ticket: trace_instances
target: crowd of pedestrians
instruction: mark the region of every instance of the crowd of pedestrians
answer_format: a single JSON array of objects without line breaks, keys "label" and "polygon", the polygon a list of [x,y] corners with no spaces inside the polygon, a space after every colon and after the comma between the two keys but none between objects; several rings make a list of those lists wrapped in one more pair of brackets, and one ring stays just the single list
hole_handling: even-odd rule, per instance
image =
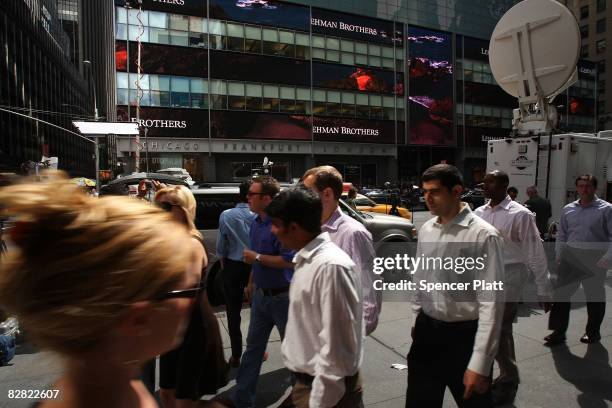
[{"label": "crowd of pedestrians", "polygon": [[[220,264],[231,349],[228,362],[224,357],[218,321],[206,296],[207,253],[201,233],[195,227],[196,200],[188,187],[155,185],[154,206],[147,202],[139,187],[138,200],[119,197],[96,198],[85,195],[60,174],[0,189],[2,210],[16,221],[10,237],[18,249],[3,260],[0,282],[0,303],[18,317],[29,336],[39,345],[64,356],[65,372],[51,388],[61,390],[63,407],[155,407],[155,358],[159,356],[159,398],[165,408],[206,406],[247,408],[256,406],[257,385],[271,332],[276,328],[282,340],[281,355],[293,388],[281,407],[314,408],[325,407],[358,408],[363,406],[362,360],[365,337],[376,330],[382,305],[382,293],[373,289],[374,242],[365,226],[342,211],[339,202],[343,189],[342,175],[332,166],[319,166],[304,172],[299,185],[282,190],[274,178],[265,175],[242,183],[239,188],[240,203],[220,215],[216,249]],[[514,401],[520,382],[512,329],[529,275],[533,275],[540,305],[550,315],[549,326],[553,332],[544,339],[550,347],[564,341],[569,320],[570,298],[582,283],[587,297],[588,322],[581,342],[598,342],[605,309],[605,276],[612,263],[612,204],[596,197],[597,179],[587,174],[575,180],[579,199],[563,207],[553,262],[549,262],[541,238],[550,217],[550,205],[532,186],[528,190],[529,200],[523,206],[510,196],[509,175],[496,170],[486,175],[483,189],[488,202],[473,211],[462,201],[463,177],[453,165],[439,164],[422,173],[421,185],[428,209],[434,216],[419,229],[417,255],[444,258],[487,256],[484,267],[469,273],[434,273],[422,267],[416,270],[412,280],[504,282],[503,291],[471,288],[460,293],[417,289],[411,298],[412,320],[405,407],[441,407],[447,387],[459,407],[490,407]],[[228,368],[237,368],[234,392],[204,404],[201,396],[215,394],[228,383]],[[251,306],[245,345],[241,328],[241,312],[245,299]],[[492,379],[493,363],[498,362],[499,377]],[[56,406],[53,401],[44,401],[39,406]]]}]

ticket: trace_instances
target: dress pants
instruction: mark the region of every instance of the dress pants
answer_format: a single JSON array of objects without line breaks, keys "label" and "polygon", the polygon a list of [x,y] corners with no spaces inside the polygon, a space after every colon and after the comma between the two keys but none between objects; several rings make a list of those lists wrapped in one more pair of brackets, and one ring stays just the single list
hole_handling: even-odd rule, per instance
[{"label": "dress pants", "polygon": [[463,399],[464,388],[463,378],[473,351],[475,336],[479,321],[470,321],[449,323],[436,320],[421,312],[417,318],[415,326],[415,337],[408,355],[408,386],[406,394],[406,408],[442,408],[446,387],[449,388],[459,408],[493,408],[491,390],[489,386],[486,393],[480,394],[474,392],[468,400]]},{"label": "dress pants", "polygon": [[522,290],[528,274],[528,270],[524,264],[515,264],[505,264],[504,292],[505,298],[504,311],[500,335],[498,352],[495,359],[500,369],[500,382],[518,385],[520,381],[518,367],[516,361],[513,333],[513,324],[516,318],[518,307],[518,303],[521,299]]},{"label": "dress pants", "polygon": [[242,357],[241,363],[237,373],[235,391],[232,400],[236,408],[251,408],[255,407],[256,388],[263,358],[272,329],[276,326],[282,340],[283,339],[287,322],[289,306],[289,291],[273,296],[265,296],[261,290],[257,289],[254,293],[251,308],[251,314],[246,349]]},{"label": "dress pants", "polygon": [[248,283],[251,266],[243,262],[225,258],[224,261],[224,267],[221,272],[225,295],[228,326],[232,352],[232,357],[239,359],[242,354],[242,335],[240,326],[241,322],[241,313],[244,294],[244,290]]},{"label": "dress pants", "polygon": [[[362,397],[363,393],[360,373],[358,371],[357,374],[349,377],[345,377],[345,393],[338,403],[332,408],[359,408],[363,407],[363,402]],[[302,374],[294,375],[295,381],[292,389],[291,398],[293,404],[292,407],[299,408],[309,408],[309,402],[312,389],[312,385],[313,377]]]},{"label": "dress pants", "polygon": [[549,330],[565,333],[568,327],[571,304],[571,297],[582,283],[586,297],[588,320],[585,333],[590,334],[599,333],[605,314],[605,280],[607,271],[595,265],[604,254],[601,250],[578,249],[566,247],[563,252],[557,276],[554,301],[549,318]]}]

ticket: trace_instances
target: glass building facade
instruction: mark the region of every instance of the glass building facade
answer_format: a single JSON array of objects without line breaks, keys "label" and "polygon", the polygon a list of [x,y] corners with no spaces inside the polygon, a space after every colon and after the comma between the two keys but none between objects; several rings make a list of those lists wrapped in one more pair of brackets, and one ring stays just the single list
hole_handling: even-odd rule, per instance
[{"label": "glass building facade", "polygon": [[[198,180],[238,180],[258,171],[264,156],[271,156],[277,177],[285,182],[300,176],[305,169],[317,164],[332,163],[342,170],[346,178],[360,186],[379,185],[386,181],[415,180],[427,166],[441,162],[461,163],[468,182],[478,182],[484,173],[486,140],[509,135],[515,101],[496,85],[488,64],[488,37],[500,16],[514,3],[510,1],[437,2],[427,1],[339,1],[191,0],[164,3],[144,0],[142,11],[122,1],[115,1],[115,49],[118,119],[140,122],[146,129],[146,138],[137,144],[131,139],[119,139],[117,147],[126,171],[135,168],[135,152],[140,151],[140,168],[184,167]],[[589,98],[596,93],[586,77],[565,94],[567,107],[578,106],[564,118],[567,129],[586,129]]]}]

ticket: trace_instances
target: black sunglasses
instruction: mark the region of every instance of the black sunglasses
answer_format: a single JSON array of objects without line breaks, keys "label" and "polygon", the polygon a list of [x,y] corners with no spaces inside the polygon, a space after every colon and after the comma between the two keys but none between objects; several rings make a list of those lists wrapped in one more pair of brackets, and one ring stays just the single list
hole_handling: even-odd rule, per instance
[{"label": "black sunglasses", "polygon": [[161,301],[169,299],[182,298],[195,298],[202,289],[202,286],[198,284],[196,287],[170,291],[157,296],[152,300]]},{"label": "black sunglasses", "polygon": [[168,212],[172,211],[172,208],[175,207],[179,207],[178,205],[167,202],[156,202],[156,205],[163,210]]}]

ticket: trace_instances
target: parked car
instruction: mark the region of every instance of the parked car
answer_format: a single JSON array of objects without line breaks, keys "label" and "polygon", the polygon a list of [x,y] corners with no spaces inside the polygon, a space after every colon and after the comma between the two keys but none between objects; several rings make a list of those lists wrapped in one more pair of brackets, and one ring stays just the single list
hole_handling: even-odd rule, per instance
[{"label": "parked car", "polygon": [[[218,229],[218,222],[220,214],[225,210],[234,207],[239,201],[239,191],[237,183],[217,183],[213,183],[209,186],[192,190],[196,199],[197,206],[195,223],[197,228],[203,232],[207,251],[213,262],[216,257],[214,251]],[[377,213],[356,211],[340,199],[340,208],[347,214],[364,225],[372,235],[376,248],[380,248],[382,244],[389,243],[416,242],[417,233],[415,227],[409,219]],[[282,184],[280,188],[286,188],[290,184]]]},{"label": "parked car", "polygon": [[[357,194],[355,201],[355,203],[357,210],[367,212],[374,212],[384,214],[389,214],[392,208],[390,196],[387,201],[380,198],[378,199],[382,201],[376,201],[369,197],[362,194]],[[397,209],[399,213],[399,216],[407,219],[412,221],[412,215],[410,211],[404,207],[398,204]],[[343,194],[342,198],[346,199],[347,195]]]},{"label": "parked car", "polygon": [[195,183],[191,176],[187,170],[182,168],[164,168],[166,169],[157,170],[156,173],[169,175],[177,177],[185,181],[189,186],[193,186]]},{"label": "parked car", "polygon": [[461,200],[465,202],[469,205],[472,210],[481,206],[485,203],[487,199],[484,194],[484,189],[478,188],[469,189],[464,192],[461,197]]},{"label": "parked car", "polygon": [[163,183],[171,185],[182,185],[189,187],[188,183],[177,177],[159,173],[146,173],[136,173],[118,178],[101,187],[100,191],[100,195],[129,195],[130,186],[137,186],[141,180],[146,179],[152,181],[154,180]]}]

